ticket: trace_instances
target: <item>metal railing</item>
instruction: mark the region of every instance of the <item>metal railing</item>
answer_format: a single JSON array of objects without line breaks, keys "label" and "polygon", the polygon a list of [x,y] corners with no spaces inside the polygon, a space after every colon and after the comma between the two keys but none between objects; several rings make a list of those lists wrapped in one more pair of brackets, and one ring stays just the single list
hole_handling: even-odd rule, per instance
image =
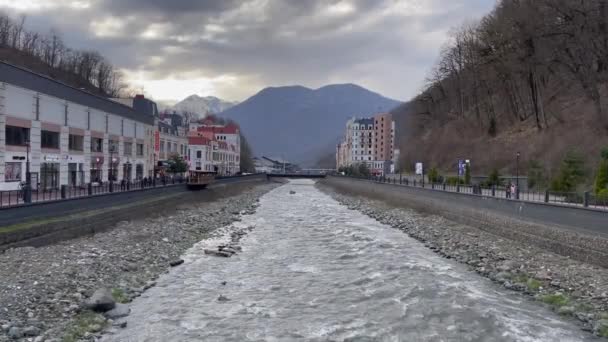
[{"label": "metal railing", "polygon": [[[31,194],[31,203],[54,201],[95,196],[112,193],[135,191],[151,188],[156,188],[185,183],[187,178],[179,177],[162,177],[154,179],[146,179],[129,181],[107,182],[93,182],[77,186],[62,185],[59,189],[46,189],[38,188],[30,190]],[[25,188],[18,190],[0,191],[0,208],[12,207],[27,204],[25,200]]]},{"label": "metal railing", "polygon": [[403,186],[425,188],[438,191],[454,192],[473,195],[500,198],[530,202],[538,202],[572,206],[604,210],[608,210],[608,197],[597,197],[591,191],[583,192],[561,192],[546,190],[539,191],[529,190],[513,193],[506,187],[500,186],[485,187],[480,185],[450,184],[446,183],[431,183],[418,180],[411,180],[406,178],[390,177],[355,177],[347,176],[353,178],[365,179],[381,183],[396,184]]}]

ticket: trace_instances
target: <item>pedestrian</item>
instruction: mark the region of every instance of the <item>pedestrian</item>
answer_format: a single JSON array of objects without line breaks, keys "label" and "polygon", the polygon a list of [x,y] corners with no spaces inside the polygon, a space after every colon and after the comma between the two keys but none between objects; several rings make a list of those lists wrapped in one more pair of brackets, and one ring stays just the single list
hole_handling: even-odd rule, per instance
[{"label": "pedestrian", "polygon": [[511,198],[511,186],[510,182],[508,183],[507,183],[505,191],[506,191],[506,198],[509,199]]},{"label": "pedestrian", "polygon": [[517,194],[517,190],[518,190],[515,184],[513,182],[511,185],[511,190],[512,196],[516,199],[518,199]]}]

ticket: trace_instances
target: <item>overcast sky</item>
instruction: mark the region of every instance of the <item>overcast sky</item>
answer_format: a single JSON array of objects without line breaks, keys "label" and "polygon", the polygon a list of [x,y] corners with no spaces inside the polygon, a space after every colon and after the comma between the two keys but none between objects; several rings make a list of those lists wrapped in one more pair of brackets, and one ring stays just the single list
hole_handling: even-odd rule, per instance
[{"label": "overcast sky", "polygon": [[265,87],[298,84],[314,88],[333,83],[355,83],[394,99],[407,100],[419,91],[451,29],[468,20],[476,20],[493,8],[494,0],[218,0],[0,0],[0,10],[14,15],[27,14],[27,28],[46,32],[53,29],[59,32],[71,48],[98,50],[126,74],[129,84],[158,100],[179,100],[191,94],[212,95],[229,100],[243,100]]}]

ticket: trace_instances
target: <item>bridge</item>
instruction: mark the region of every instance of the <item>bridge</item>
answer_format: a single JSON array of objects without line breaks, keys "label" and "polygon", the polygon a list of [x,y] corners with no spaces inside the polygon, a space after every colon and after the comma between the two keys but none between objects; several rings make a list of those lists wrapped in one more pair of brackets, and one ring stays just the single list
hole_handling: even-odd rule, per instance
[{"label": "bridge", "polygon": [[325,178],[327,174],[331,173],[336,171],[333,169],[303,169],[299,171],[285,172],[274,172],[266,174],[268,177],[289,178]]}]

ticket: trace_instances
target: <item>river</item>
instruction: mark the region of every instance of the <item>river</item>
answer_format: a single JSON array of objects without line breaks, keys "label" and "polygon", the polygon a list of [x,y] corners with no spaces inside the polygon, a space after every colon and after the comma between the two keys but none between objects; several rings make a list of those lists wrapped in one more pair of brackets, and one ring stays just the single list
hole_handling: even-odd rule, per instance
[{"label": "river", "polygon": [[[222,258],[205,255],[202,249],[214,247],[229,237],[229,229],[220,230],[217,237],[200,242],[184,255],[185,263],[159,278],[157,284],[132,303],[127,327],[104,337],[103,341],[588,341],[596,339],[579,329],[572,321],[565,320],[541,304],[533,302],[521,295],[504,289],[455,262],[440,257],[400,231],[382,224],[356,211],[349,210],[315,188],[312,180],[295,180],[270,192],[260,198],[260,206],[254,215],[243,216],[241,221],[234,224],[237,228],[253,227],[252,231],[241,239],[242,252],[230,258]],[[230,300],[218,301],[220,295]]]}]

